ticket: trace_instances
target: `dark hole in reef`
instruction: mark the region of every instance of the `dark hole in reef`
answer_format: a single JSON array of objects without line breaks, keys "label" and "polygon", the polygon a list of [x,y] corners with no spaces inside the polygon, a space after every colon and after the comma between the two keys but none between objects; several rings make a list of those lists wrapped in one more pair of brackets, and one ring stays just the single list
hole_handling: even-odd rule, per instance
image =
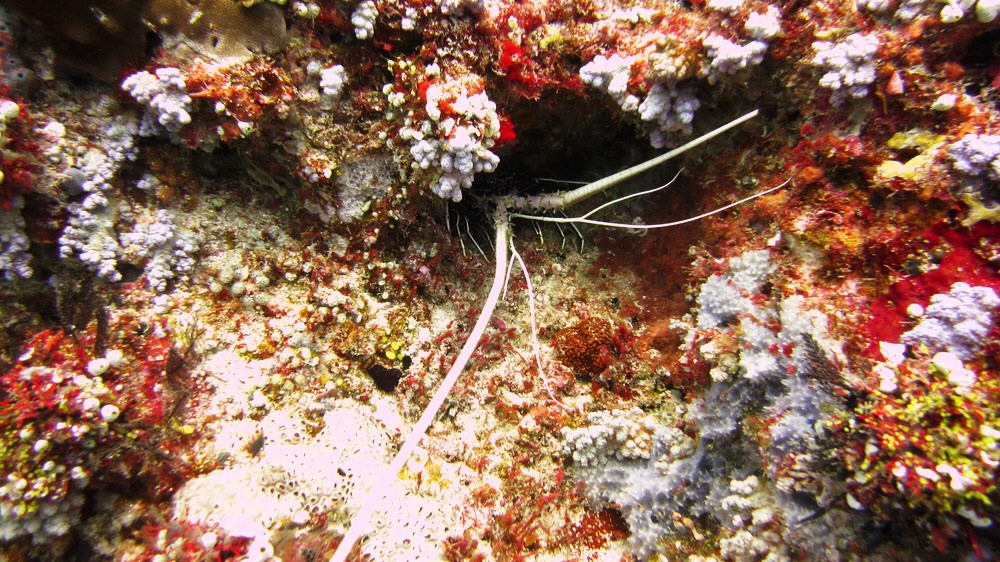
[{"label": "dark hole in reef", "polygon": [[872,191],[869,196],[869,206],[874,210],[879,211],[885,207],[886,199],[885,194],[879,191]]},{"label": "dark hole in reef", "polygon": [[395,368],[386,368],[378,363],[367,370],[368,375],[372,378],[377,388],[382,391],[388,393],[394,391],[402,377],[402,370]]},{"label": "dark hole in reef", "polygon": [[978,190],[982,204],[988,207],[993,207],[1000,204],[1000,184],[990,181],[984,181]]},{"label": "dark hole in reef", "polygon": [[493,149],[501,158],[495,173],[478,175],[471,192],[489,195],[507,193],[535,194],[575,188],[574,184],[552,182],[544,179],[591,182],[648,159],[662,152],[651,147],[647,138],[635,125],[618,117],[621,113],[610,98],[598,92],[592,92],[585,98],[575,93],[562,92],[545,96],[539,100],[511,104],[510,117],[517,138]]},{"label": "dark hole in reef", "polygon": [[325,47],[341,43],[345,40],[344,34],[332,27],[319,27],[314,30],[314,37]]},{"label": "dark hole in reef", "polygon": [[265,443],[265,435],[260,435],[252,441],[248,446],[248,451],[252,456],[256,456],[262,450]]},{"label": "dark hole in reef", "polygon": [[923,271],[922,269],[923,267],[922,261],[914,258],[909,258],[903,263],[902,268],[905,273],[912,276],[920,275]]},{"label": "dark hole in reef", "polygon": [[[81,533],[74,533],[70,535],[68,547],[66,549],[63,560],[70,562],[76,562],[97,559],[97,553],[89,542],[83,538]],[[84,511],[84,515],[89,515],[96,511],[90,500],[85,504]]]},{"label": "dark hole in reef", "polygon": [[771,296],[772,292],[774,288],[774,284],[770,281],[765,281],[761,287],[760,293],[765,296]]},{"label": "dark hole in reef", "polygon": [[964,77],[966,81],[966,93],[975,96],[982,94],[990,85],[993,80],[988,68],[995,62],[1000,54],[1000,30],[990,30],[979,35],[967,43],[965,53],[959,60],[961,65],[969,71],[969,75]]},{"label": "dark hole in reef", "polygon": [[162,39],[158,34],[152,31],[148,31],[145,36],[145,41],[144,58],[149,59],[154,58],[162,45]]},{"label": "dark hole in reef", "polygon": [[[455,217],[462,216],[461,233],[466,231],[465,220],[470,220],[469,228],[481,245],[493,230],[492,220],[487,214],[493,208],[483,202],[487,197],[504,194],[534,195],[574,189],[649,159],[668,150],[652,148],[644,132],[633,123],[621,118],[622,114],[610,97],[595,91],[585,97],[573,92],[548,93],[536,101],[521,101],[510,104],[509,118],[513,125],[516,138],[492,149],[501,159],[494,173],[477,173],[473,187],[465,192],[461,203],[450,203],[453,233]],[[623,183],[619,193],[634,192],[662,185],[677,172],[675,167],[667,165],[646,172]],[[582,208],[593,207],[589,200]]]},{"label": "dark hole in reef", "polygon": [[121,276],[124,283],[133,283],[139,280],[143,274],[143,270],[137,266],[126,262],[119,262],[115,268]]},{"label": "dark hole in reef", "polygon": [[868,181],[862,172],[858,168],[846,166],[832,166],[827,173],[827,177],[835,187],[842,189],[854,188],[859,189],[868,189]]}]

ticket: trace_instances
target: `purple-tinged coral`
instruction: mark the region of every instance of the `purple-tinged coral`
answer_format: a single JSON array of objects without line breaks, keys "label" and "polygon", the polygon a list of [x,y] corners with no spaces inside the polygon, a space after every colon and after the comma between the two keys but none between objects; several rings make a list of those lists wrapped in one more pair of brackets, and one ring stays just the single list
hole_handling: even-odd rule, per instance
[{"label": "purple-tinged coral", "polygon": [[819,41],[812,43],[815,54],[811,63],[825,71],[819,82],[820,86],[833,90],[830,100],[833,105],[841,105],[848,97],[861,98],[868,95],[870,86],[876,79],[876,66],[879,43],[877,36],[860,33],[854,33],[839,42]]},{"label": "purple-tinged coral", "polygon": [[166,291],[168,281],[176,277],[181,280],[187,280],[193,269],[196,254],[201,242],[200,237],[176,226],[173,214],[166,210],[158,210],[152,223],[139,223],[134,231],[120,234],[122,254],[134,262],[148,260],[144,269],[148,283],[157,293]]},{"label": "purple-tinged coral", "polygon": [[992,181],[1000,181],[1000,135],[967,135],[947,147],[947,154],[956,170],[969,176],[978,176],[987,175]]},{"label": "purple-tinged coral", "polygon": [[625,111],[632,111],[639,108],[639,98],[627,92],[631,76],[631,68],[635,61],[632,57],[624,57],[619,54],[613,54],[609,57],[600,54],[590,62],[582,66],[580,70],[580,77],[583,82],[609,94],[619,105]]},{"label": "purple-tinged coral", "polygon": [[487,10],[487,4],[486,0],[434,0],[440,7],[442,13],[446,15],[459,15],[465,12],[472,14],[480,14]]},{"label": "purple-tinged coral", "polygon": [[19,210],[23,203],[19,197],[12,201],[9,209],[0,209],[0,271],[7,280],[31,277],[33,271],[30,265],[31,256],[28,252],[30,243],[23,231],[26,222],[20,215]]},{"label": "purple-tinged coral", "polygon": [[483,92],[469,91],[474,87],[478,87],[477,80],[470,82],[464,79],[431,83],[424,91],[426,119],[420,122],[408,117],[406,126],[400,132],[401,138],[412,143],[409,152],[413,159],[413,167],[431,172],[436,177],[431,186],[432,191],[440,197],[458,202],[462,200],[462,189],[471,187],[476,172],[493,172],[500,159],[490,151],[500,134],[500,125],[495,103]]},{"label": "purple-tinged coral", "polygon": [[963,360],[972,360],[982,348],[993,324],[993,313],[1000,305],[1000,298],[993,289],[986,287],[973,287],[963,282],[952,284],[951,290],[947,293],[937,294],[931,297],[931,302],[919,324],[902,336],[901,342],[912,346],[925,345],[932,351],[947,351],[953,353]]},{"label": "purple-tinged coral", "polygon": [[184,77],[177,67],[161,67],[153,73],[141,71],[127,77],[121,84],[121,88],[129,93],[137,102],[148,107],[139,130],[141,136],[153,136],[160,126],[168,132],[174,132],[191,122],[191,99],[187,91]]},{"label": "purple-tinged coral", "polygon": [[770,262],[768,250],[760,250],[729,259],[729,271],[723,275],[712,275],[701,287],[696,300],[699,306],[697,324],[699,329],[715,328],[736,318],[739,313],[749,311],[753,306],[747,295],[757,294],[765,280],[777,268]]},{"label": "purple-tinged coral", "polygon": [[113,192],[112,181],[122,163],[135,155],[134,138],[137,128],[133,120],[118,118],[103,130],[105,136],[101,145],[86,152],[77,166],[86,178],[82,185],[82,191],[86,194],[82,202],[68,205],[70,215],[69,222],[59,240],[61,257],[67,257],[75,255],[100,277],[114,282],[122,279],[116,269],[120,248],[114,228],[116,217],[116,204],[110,196]]},{"label": "purple-tinged coral", "polygon": [[765,42],[757,40],[741,45],[733,42],[719,35],[711,34],[704,41],[704,45],[707,51],[708,64],[702,68],[702,72],[712,84],[716,83],[723,75],[732,74],[744,69],[758,65],[762,62],[768,46]]},{"label": "purple-tinged coral", "polygon": [[333,66],[316,70],[319,77],[319,86],[321,90],[321,95],[329,101],[334,101],[339,99],[347,80],[347,75],[343,65],[333,65]]},{"label": "purple-tinged coral", "polygon": [[768,5],[765,11],[759,12],[752,12],[747,18],[744,28],[745,33],[753,39],[764,41],[770,41],[779,35],[782,30],[780,10],[774,6]]},{"label": "purple-tinged coral", "polygon": [[679,131],[689,135],[693,130],[692,124],[696,110],[700,107],[700,102],[696,96],[694,88],[690,85],[678,86],[673,86],[657,83],[652,86],[648,95],[639,106],[638,110],[642,119],[656,123],[657,129],[650,133],[651,144],[658,148],[666,145],[666,134]]},{"label": "purple-tinged coral", "polygon": [[360,40],[365,40],[371,38],[374,33],[374,24],[379,13],[376,3],[372,0],[362,0],[351,15],[351,22],[354,26],[355,36]]}]

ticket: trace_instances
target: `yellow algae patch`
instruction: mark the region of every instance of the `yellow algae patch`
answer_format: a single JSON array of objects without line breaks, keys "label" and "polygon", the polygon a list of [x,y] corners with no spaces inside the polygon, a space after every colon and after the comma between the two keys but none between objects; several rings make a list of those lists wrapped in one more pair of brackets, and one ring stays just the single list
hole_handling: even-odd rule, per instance
[{"label": "yellow algae patch", "polygon": [[995,223],[1000,222],[1000,206],[996,207],[988,207],[984,205],[979,194],[966,193],[961,196],[961,200],[968,206],[968,213],[966,218],[962,220],[962,225],[968,228],[983,220],[987,220]]},{"label": "yellow algae patch", "polygon": [[915,129],[904,133],[897,133],[887,141],[887,146],[894,150],[917,150],[918,154],[904,162],[896,160],[885,160],[877,167],[875,180],[880,183],[886,184],[895,179],[922,185],[932,171],[936,152],[930,149],[939,146],[944,143],[947,138],[943,135],[936,135],[922,129]]},{"label": "yellow algae patch", "polygon": [[922,151],[942,143],[946,140],[946,135],[937,135],[921,129],[914,129],[903,133],[896,133],[887,142],[887,146],[893,150],[912,149],[916,149]]},{"label": "yellow algae patch", "polygon": [[933,162],[933,154],[926,151],[912,158],[904,163],[894,160],[886,160],[881,163],[877,169],[878,180],[889,180],[894,178],[898,178],[910,181],[917,181],[925,174],[929,171],[929,167]]}]

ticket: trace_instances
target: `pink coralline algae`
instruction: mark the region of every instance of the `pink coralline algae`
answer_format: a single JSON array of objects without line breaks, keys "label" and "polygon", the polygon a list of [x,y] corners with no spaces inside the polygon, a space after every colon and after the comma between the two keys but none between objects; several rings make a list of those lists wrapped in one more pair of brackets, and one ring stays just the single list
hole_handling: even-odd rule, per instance
[{"label": "pink coralline algae", "polygon": [[[4,428],[2,469],[3,475],[3,531],[6,541],[28,535],[36,543],[43,540],[64,543],[81,522],[81,511],[87,495],[98,489],[112,489],[125,482],[142,482],[150,499],[170,493],[188,470],[181,464],[167,465],[160,456],[173,456],[178,450],[179,438],[164,429],[177,402],[166,388],[169,376],[179,376],[184,365],[159,325],[147,327],[152,331],[139,341],[129,339],[117,342],[125,346],[108,349],[100,357],[92,351],[97,343],[94,333],[80,333],[76,339],[61,331],[43,331],[29,341],[15,365],[0,379],[3,407],[0,422]],[[162,450],[150,446],[154,439]]]}]

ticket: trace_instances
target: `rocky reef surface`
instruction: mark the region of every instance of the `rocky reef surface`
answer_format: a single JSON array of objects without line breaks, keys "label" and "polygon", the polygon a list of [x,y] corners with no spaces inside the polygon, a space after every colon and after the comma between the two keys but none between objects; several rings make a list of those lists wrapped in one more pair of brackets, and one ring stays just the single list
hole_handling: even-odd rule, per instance
[{"label": "rocky reef surface", "polygon": [[[0,16],[0,553],[8,560],[484,561],[643,560],[994,560],[1000,548],[1000,347],[996,317],[1000,302],[1000,2],[905,0],[350,0],[2,0]],[[576,204],[562,195],[689,142],[745,115],[732,129]]]}]

